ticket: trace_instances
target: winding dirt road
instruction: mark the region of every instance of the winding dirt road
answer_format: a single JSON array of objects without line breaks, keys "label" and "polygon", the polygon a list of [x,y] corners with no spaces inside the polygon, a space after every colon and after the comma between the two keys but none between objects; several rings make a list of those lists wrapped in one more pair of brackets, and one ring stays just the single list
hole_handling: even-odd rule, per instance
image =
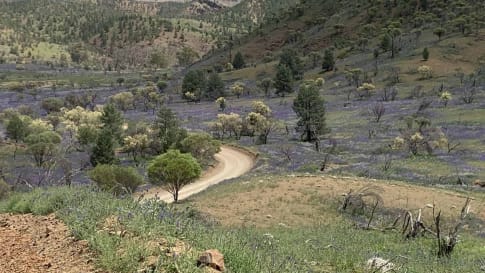
[{"label": "winding dirt road", "polygon": [[[225,180],[238,177],[248,172],[254,166],[255,158],[247,152],[245,152],[239,149],[228,146],[222,146],[220,152],[214,156],[218,163],[215,167],[210,169],[204,173],[200,179],[193,183],[183,187],[179,193],[179,200],[183,200],[190,196],[200,192],[211,186],[219,183]],[[135,197],[143,196],[144,199],[157,198],[168,203],[173,202],[173,195],[159,187],[155,187],[145,191],[136,193]]]}]

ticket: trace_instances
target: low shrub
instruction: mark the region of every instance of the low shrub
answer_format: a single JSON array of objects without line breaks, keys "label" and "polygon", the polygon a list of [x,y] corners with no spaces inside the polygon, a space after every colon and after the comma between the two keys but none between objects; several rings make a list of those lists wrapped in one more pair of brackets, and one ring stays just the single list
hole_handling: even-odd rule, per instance
[{"label": "low shrub", "polygon": [[125,193],[131,193],[135,191],[139,185],[143,184],[143,179],[137,172],[134,168],[129,167],[125,167],[113,165],[107,165],[101,164],[89,172],[89,176],[98,186],[102,190],[114,193],[115,195],[119,195]]}]

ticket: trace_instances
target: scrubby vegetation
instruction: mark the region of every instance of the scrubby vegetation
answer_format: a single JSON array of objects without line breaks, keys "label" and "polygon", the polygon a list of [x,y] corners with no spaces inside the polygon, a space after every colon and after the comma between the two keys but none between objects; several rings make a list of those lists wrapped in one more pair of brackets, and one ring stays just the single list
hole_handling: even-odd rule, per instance
[{"label": "scrubby vegetation", "polygon": [[[15,194],[5,201],[0,202],[0,211],[6,212],[44,214],[55,212],[69,227],[73,235],[80,240],[87,240],[89,244],[98,254],[97,264],[102,268],[115,272],[132,272],[143,267],[146,260],[151,256],[158,257],[156,273],[170,268],[176,268],[183,272],[196,272],[195,260],[199,252],[208,248],[218,248],[224,253],[227,267],[233,272],[272,272],[276,269],[280,272],[306,272],[311,271],[364,272],[365,262],[375,255],[392,258],[393,262],[409,272],[480,272],[479,268],[483,252],[481,240],[464,234],[450,261],[435,259],[434,240],[420,239],[405,241],[397,234],[355,229],[344,219],[334,219],[332,223],[322,224],[311,227],[290,228],[282,226],[262,229],[248,227],[244,228],[225,228],[204,219],[197,212],[150,201],[138,203],[129,198],[117,199],[106,193],[97,191],[87,187],[59,187],[46,190],[40,189],[27,194]],[[336,210],[335,201],[329,200],[319,204]],[[153,242],[164,242],[160,247],[153,247]],[[164,255],[166,251],[172,255]]]},{"label": "scrubby vegetation", "polygon": [[[345,197],[321,195],[318,182],[302,188],[265,182],[268,176],[286,174],[297,184],[301,176],[356,177],[402,181],[435,189],[442,186],[481,202],[485,178],[485,109],[485,7],[483,1],[400,1],[245,0],[229,8],[204,0],[183,3],[120,1],[111,0],[93,1],[21,0],[0,2],[0,198],[1,212],[45,214],[53,212],[66,223],[76,238],[88,241],[101,268],[114,272],[131,272],[145,268],[153,256],[160,272],[197,272],[194,261],[199,251],[216,247],[226,256],[228,272],[365,272],[368,259],[383,257],[397,266],[396,272],[480,272],[483,268],[483,215],[467,208],[458,219],[436,213],[422,216],[420,208],[383,206],[384,197],[374,191],[378,181],[368,180],[369,187],[345,189]],[[216,155],[223,145],[243,146],[259,156],[252,173],[192,199],[171,206],[153,201],[132,200],[130,194],[160,186],[169,191],[177,203],[181,188],[194,181],[206,170],[217,171]],[[253,203],[257,221],[232,228],[213,222],[218,210],[235,214]],[[288,225],[282,221],[260,226],[274,215],[258,215],[271,206],[281,208],[305,223]],[[396,213],[403,214],[400,231],[391,223]],[[250,204],[244,198],[233,213],[232,204],[242,196],[252,200]],[[202,206],[215,198],[225,199],[213,207]],[[431,199],[415,205],[437,208]],[[163,249],[151,247],[156,240],[164,240]],[[253,187],[259,190],[257,198],[251,199]],[[279,199],[271,200],[270,191]]]}]

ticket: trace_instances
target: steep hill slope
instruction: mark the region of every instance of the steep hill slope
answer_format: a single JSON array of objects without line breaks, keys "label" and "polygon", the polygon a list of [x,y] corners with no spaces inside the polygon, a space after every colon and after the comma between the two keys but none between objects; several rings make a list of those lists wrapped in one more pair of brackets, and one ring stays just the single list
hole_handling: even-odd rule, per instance
[{"label": "steep hill slope", "polygon": [[[394,48],[395,53],[408,50],[421,42],[421,38],[436,36],[436,40],[455,35],[473,36],[478,37],[480,29],[484,28],[485,2],[472,0],[462,1],[403,1],[327,1],[305,0],[292,2],[283,0],[280,7],[270,7],[271,1],[261,2],[248,0],[237,6],[247,11],[248,16],[258,18],[252,28],[252,34],[244,38],[234,40],[225,47],[226,51],[220,52],[212,56],[211,63],[220,63],[227,62],[228,49],[242,51],[249,60],[254,61],[268,60],[283,48],[293,48],[304,55],[332,47],[339,50],[345,50],[345,55],[366,51],[372,53],[373,49],[378,48],[384,51],[390,51],[389,45],[382,45],[382,36],[393,36]],[[264,14],[253,12],[251,7],[265,3]]]}]

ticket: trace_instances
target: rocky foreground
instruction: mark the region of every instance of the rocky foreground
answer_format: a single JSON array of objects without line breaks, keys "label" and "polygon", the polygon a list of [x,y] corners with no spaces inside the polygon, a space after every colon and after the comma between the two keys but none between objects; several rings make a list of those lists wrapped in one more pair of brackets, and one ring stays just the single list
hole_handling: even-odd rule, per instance
[{"label": "rocky foreground", "polygon": [[67,227],[53,215],[43,216],[35,216],[31,214],[20,215],[0,214],[0,273],[17,273],[26,272],[33,273],[40,272],[85,273],[102,272],[94,268],[94,260],[88,246],[86,241],[77,241],[70,235]]}]

